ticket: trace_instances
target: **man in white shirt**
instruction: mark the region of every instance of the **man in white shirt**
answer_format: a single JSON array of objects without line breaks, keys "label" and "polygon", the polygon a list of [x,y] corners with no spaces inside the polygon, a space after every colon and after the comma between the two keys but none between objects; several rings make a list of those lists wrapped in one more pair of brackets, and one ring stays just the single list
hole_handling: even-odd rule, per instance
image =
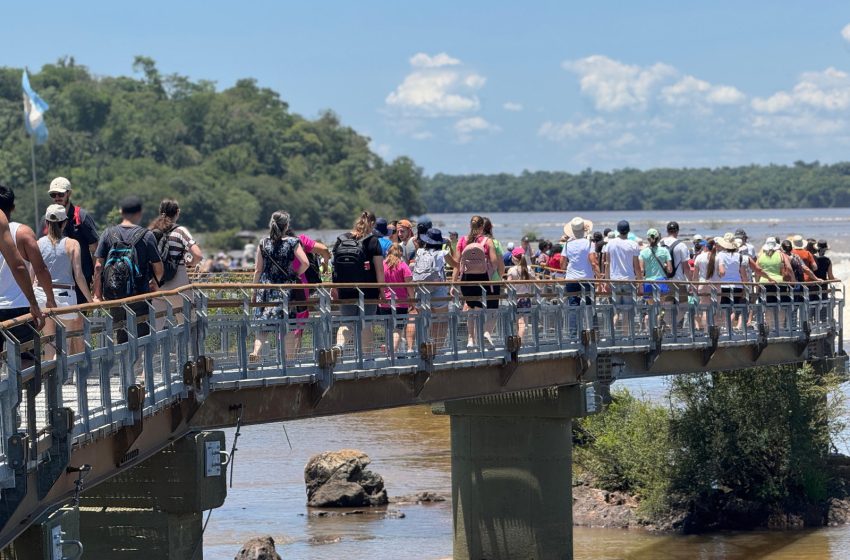
[{"label": "man in white shirt", "polygon": [[[629,221],[621,220],[617,225],[618,237],[609,240],[607,245],[606,278],[617,281],[626,281],[630,283],[622,282],[611,285],[614,304],[623,305],[633,305],[636,297],[640,295],[635,281],[640,280],[640,269],[639,258],[640,248],[635,241],[628,239],[630,228]],[[615,326],[619,322],[620,317],[618,313],[614,316]],[[631,308],[627,317],[632,318]]]},{"label": "man in white shirt", "polygon": [[[677,221],[669,221],[666,228],[667,236],[661,240],[661,244],[671,253],[674,274],[671,279],[677,283],[676,287],[678,300],[678,317],[677,322],[681,323],[684,319],[687,311],[689,290],[688,285],[694,275],[689,263],[690,252],[686,244],[678,238],[680,226]],[[672,290],[665,299],[672,302],[676,299]]]}]

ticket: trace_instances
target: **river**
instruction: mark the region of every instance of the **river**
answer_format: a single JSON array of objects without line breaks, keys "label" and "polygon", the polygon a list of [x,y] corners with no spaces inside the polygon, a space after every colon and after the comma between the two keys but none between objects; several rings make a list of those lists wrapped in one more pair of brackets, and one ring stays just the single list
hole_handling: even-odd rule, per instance
[{"label": "river", "polygon": [[[281,556],[288,559],[401,558],[408,560],[450,558],[452,550],[452,519],[450,502],[427,505],[389,505],[389,510],[404,512],[405,518],[364,515],[337,517],[310,517],[307,509],[302,469],[311,455],[328,450],[356,447],[372,457],[372,468],[383,476],[390,497],[428,490],[451,496],[448,419],[422,406],[291,422],[242,428],[234,465],[233,485],[223,506],[213,511],[204,537],[204,557],[208,560],[232,559],[247,538],[267,534],[274,537]],[[850,527],[787,532],[725,532],[699,536],[655,535],[640,531],[575,528],[575,556],[577,560],[652,559],[843,559],[850,558]],[[743,226],[757,248],[769,234],[784,237],[796,233],[829,241],[836,276],[846,281],[850,278],[850,209],[805,210],[734,210],[673,212],[588,212],[580,215],[593,221],[597,229],[612,227],[620,218],[630,220],[633,231],[642,236],[650,226],[662,229],[668,219],[677,219],[683,235],[719,235]],[[534,231],[538,236],[556,240],[572,216],[559,213],[491,213],[495,235],[504,242],[518,240],[525,232]],[[469,214],[435,214],[430,216],[437,228],[465,232]],[[655,399],[664,392],[664,379],[648,379],[621,384]],[[330,242],[338,231],[313,231],[309,234]],[[228,446],[233,440],[233,429],[227,430]],[[847,438],[838,445],[847,453]]]}]

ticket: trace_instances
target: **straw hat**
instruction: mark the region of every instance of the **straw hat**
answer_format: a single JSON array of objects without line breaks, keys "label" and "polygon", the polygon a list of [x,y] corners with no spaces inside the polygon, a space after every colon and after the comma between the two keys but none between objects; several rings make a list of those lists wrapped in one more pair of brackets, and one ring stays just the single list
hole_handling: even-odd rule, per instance
[{"label": "straw hat", "polygon": [[736,250],[738,247],[734,240],[734,234],[730,232],[726,232],[722,238],[715,238],[715,243],[722,248],[728,250]]},{"label": "straw hat", "polygon": [[563,231],[566,236],[572,236],[578,238],[583,237],[593,229],[593,224],[590,220],[585,220],[580,217],[574,217],[569,223],[564,225]]},{"label": "straw hat", "polygon": [[792,244],[793,248],[798,249],[805,249],[806,242],[802,235],[794,235],[791,239]]}]

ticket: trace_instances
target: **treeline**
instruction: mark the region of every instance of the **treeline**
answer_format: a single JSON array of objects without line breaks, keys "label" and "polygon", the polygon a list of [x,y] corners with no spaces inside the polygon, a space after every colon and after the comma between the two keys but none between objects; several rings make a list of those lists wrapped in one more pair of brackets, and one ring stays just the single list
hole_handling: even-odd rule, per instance
[{"label": "treeline", "polygon": [[[36,148],[39,204],[42,211],[49,202],[45,191],[52,176],[68,176],[74,187],[74,199],[99,217],[101,225],[125,194],[134,193],[144,198],[147,219],[151,219],[162,197],[176,197],[182,206],[181,222],[199,232],[266,227],[272,211],[283,208],[291,213],[296,228],[349,226],[360,209],[367,208],[386,216],[411,216],[425,211],[420,198],[421,169],[405,156],[388,163],[369,149],[369,139],[342,125],[338,117],[329,110],[313,121],[292,113],[276,91],[259,86],[254,79],[242,79],[229,89],[217,91],[213,82],[160,73],[152,59],[137,56],[132,67],[139,77],[97,77],[68,57],[29,76],[33,89],[51,106],[45,117],[50,132],[47,144]],[[22,69],[0,67],[0,181],[17,190],[19,220],[29,222],[33,219],[29,140],[23,128],[21,81]]]},{"label": "treeline", "polygon": [[622,210],[759,208],[850,207],[850,162],[825,165],[818,163],[795,162],[793,166],[780,165],[683,169],[654,169],[645,171],[627,169],[604,172],[587,169],[577,174],[562,172],[524,172],[519,175],[506,174],[488,175],[452,175],[438,174],[423,181],[422,198],[429,212],[476,212]]}]

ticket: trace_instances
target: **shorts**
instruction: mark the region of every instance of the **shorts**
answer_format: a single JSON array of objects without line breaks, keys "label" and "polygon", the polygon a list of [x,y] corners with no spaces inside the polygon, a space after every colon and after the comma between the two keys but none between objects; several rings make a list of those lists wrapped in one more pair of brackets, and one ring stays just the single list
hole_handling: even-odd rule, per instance
[{"label": "shorts", "polygon": [[[395,312],[396,316],[395,329],[404,329],[407,323],[406,317],[408,314],[408,307],[396,307]],[[388,307],[378,307],[377,311],[377,315],[382,316],[392,316],[392,308]]]},{"label": "shorts", "polygon": [[[76,305],[78,300],[75,291],[69,288],[53,288],[53,293],[56,304],[58,308]],[[47,305],[46,293],[42,287],[38,286],[33,289],[40,308],[44,310]],[[72,320],[80,316],[76,313],[71,313],[56,316],[62,320]]]},{"label": "shorts", "polygon": [[[340,316],[345,317],[357,317],[360,315],[359,306],[356,304],[344,304],[340,306]],[[377,304],[364,304],[364,316],[375,316],[378,306]]]},{"label": "shorts", "polygon": [[[481,287],[473,285],[462,285],[461,292],[465,299],[466,305],[471,309],[484,307],[481,300],[482,296],[482,292]],[[499,303],[500,285],[486,285],[484,288],[484,295],[487,299],[486,304],[486,309],[498,309]],[[479,282],[487,282],[490,280],[488,274],[463,274],[460,281]]]},{"label": "shorts", "polygon": [[727,305],[732,304],[737,305],[741,305],[747,302],[747,298],[744,295],[744,289],[737,287],[721,287],[721,296],[720,303]]},{"label": "shorts", "polygon": [[[130,309],[136,314],[137,320],[137,336],[142,337],[147,336],[150,332],[150,326],[147,320],[149,310],[147,301],[142,301],[129,304]],[[126,320],[126,311],[124,305],[119,307],[111,308],[111,313],[114,321],[118,322]],[[123,328],[117,330],[117,343],[120,344],[128,341],[128,332]],[[144,318],[144,321],[138,322],[138,318]]]}]

